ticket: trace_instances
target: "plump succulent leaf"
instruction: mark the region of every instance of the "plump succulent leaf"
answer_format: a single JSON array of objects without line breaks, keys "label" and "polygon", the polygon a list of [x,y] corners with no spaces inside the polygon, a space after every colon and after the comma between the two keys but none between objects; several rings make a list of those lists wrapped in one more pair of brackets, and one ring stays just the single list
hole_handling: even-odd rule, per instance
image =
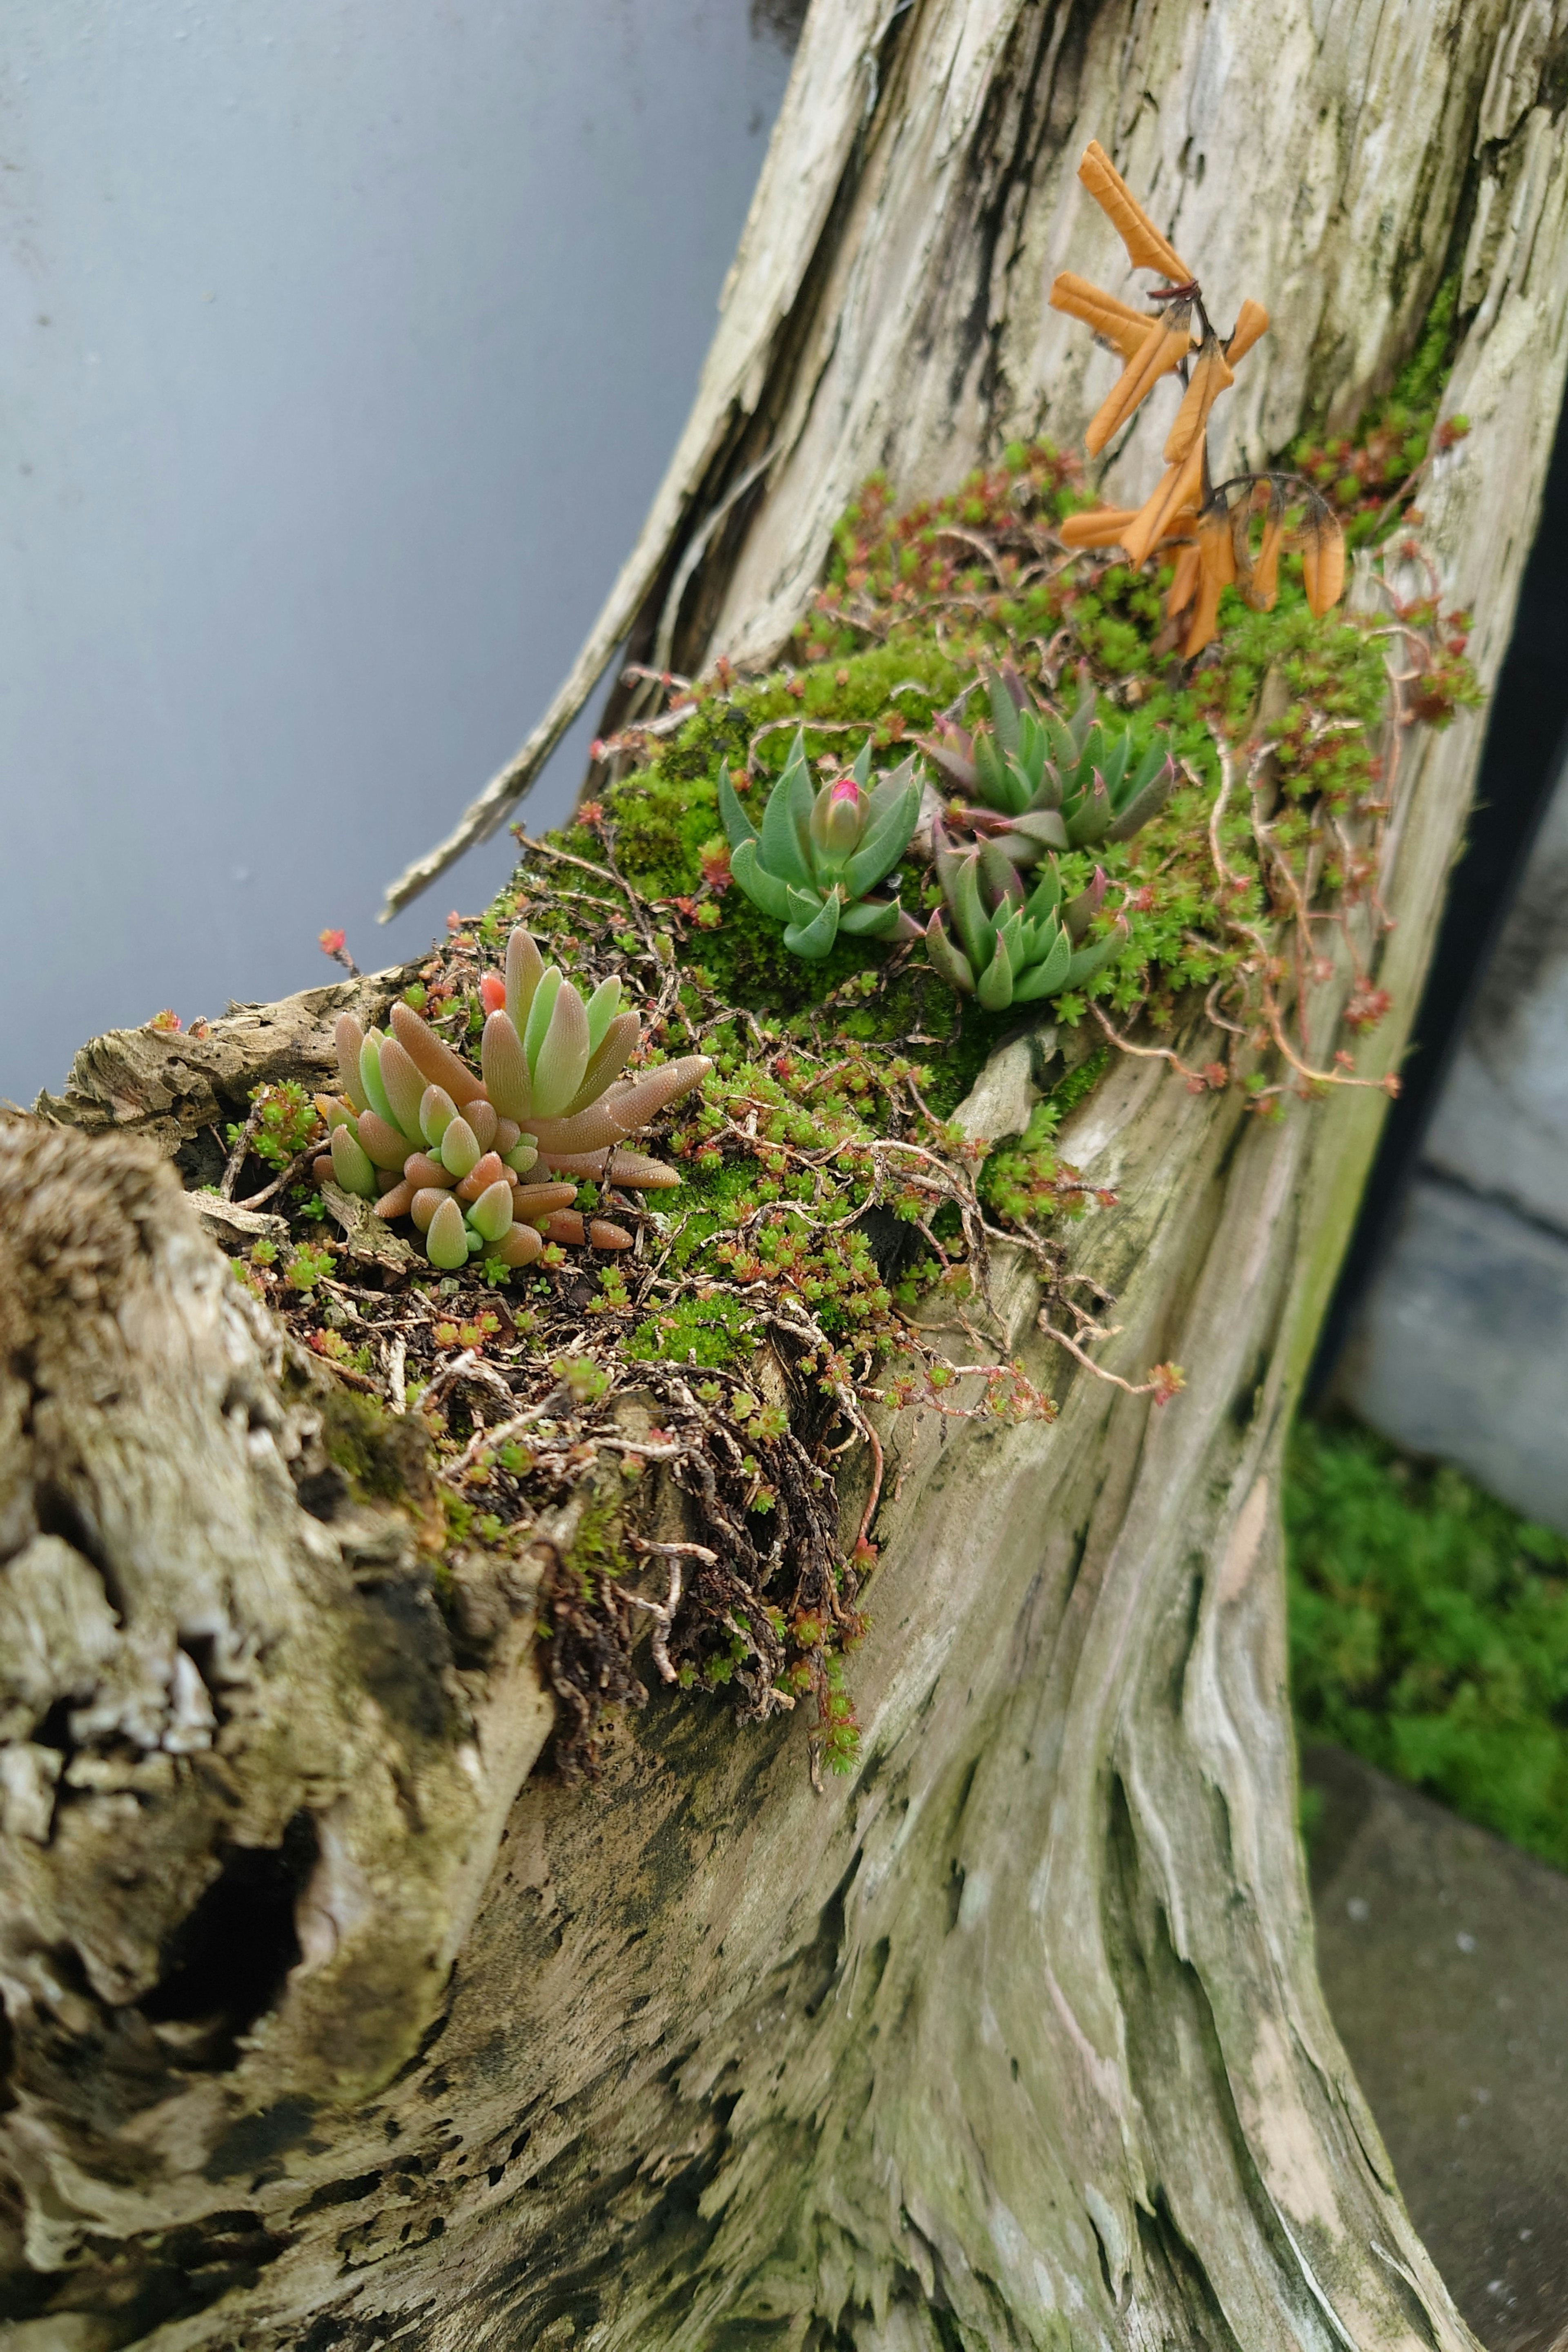
[{"label": "plump succulent leaf", "polygon": [[488,1097],[504,1117],[523,1126],[531,1113],[532,1100],[527,1058],[521,1039],[509,1012],[499,1009],[489,1015],[481,1035],[481,1064]]},{"label": "plump succulent leaf", "polygon": [[451,1194],[443,1197],[432,1216],[426,1236],[426,1254],[431,1264],[443,1270],[453,1271],[466,1265],[468,1256],[468,1232],[461,1209]]},{"label": "plump succulent leaf", "polygon": [[[455,1186],[456,1195],[466,1208],[477,1202],[483,1192],[497,1182],[507,1182],[510,1194],[510,1186],[499,1155],[492,1151],[482,1155],[471,1170]],[[411,1171],[405,1167],[405,1180]]]},{"label": "plump succulent leaf", "polygon": [[379,1074],[382,1087],[394,1123],[413,1141],[422,1139],[420,1111],[427,1083],[415,1063],[394,1036],[381,1040],[378,1055]]},{"label": "plump succulent leaf", "polygon": [[808,911],[813,903],[804,892],[791,892],[793,919],[784,931],[784,943],[789,950],[807,961],[820,961],[827,956],[837,938],[841,903],[836,892],[830,893],[812,915]]},{"label": "plump succulent leaf", "polygon": [[543,961],[536,943],[523,927],[518,926],[510,936],[506,957],[506,1009],[520,1035],[525,1031],[535,989],[544,971]]},{"label": "plump succulent leaf", "polygon": [[620,977],[613,975],[601,983],[587,1002],[585,1008],[588,1027],[590,1060],[603,1043],[612,1022],[619,1013],[622,992]]},{"label": "plump succulent leaf", "polygon": [[470,1172],[481,1157],[479,1140],[468,1120],[459,1115],[448,1126],[441,1142],[439,1159],[450,1178],[458,1182]]},{"label": "plump succulent leaf", "polygon": [[492,1254],[504,1264],[514,1268],[532,1263],[540,1255],[544,1245],[542,1234],[531,1223],[514,1222],[500,1243],[495,1246]]},{"label": "plump succulent leaf", "polygon": [[359,1066],[360,1087],[369,1108],[387,1124],[396,1126],[396,1121],[380,1073],[380,1051],[382,1041],[380,1033],[373,1031],[364,1036],[360,1049]]},{"label": "plump succulent leaf", "polygon": [[399,1174],[411,1149],[409,1141],[398,1129],[373,1108],[360,1114],[356,1126],[358,1139],[377,1169]]},{"label": "plump succulent leaf", "polygon": [[545,969],[533,993],[526,1024],[521,1034],[531,1076],[536,1066],[540,1050],[548,1033],[557,997],[564,982],[564,975],[557,966],[550,966]]},{"label": "plump succulent leaf", "polygon": [[844,887],[850,899],[858,898],[880,883],[906,853],[919,821],[921,787],[909,761],[896,773],[905,775],[906,782],[868,831],[860,846],[848,858],[844,868]]},{"label": "plump succulent leaf", "polygon": [[[535,1052],[530,1054],[533,1116],[547,1118],[563,1114],[582,1084],[591,1051],[590,1032],[586,1010],[576,988],[563,979],[555,991],[549,1020]],[[534,1004],[536,1010],[550,979],[548,973]]]},{"label": "plump succulent leaf", "polygon": [[418,1119],[419,1131],[426,1146],[432,1149],[438,1145],[447,1127],[457,1116],[457,1108],[450,1096],[438,1086],[427,1085],[421,1097]]},{"label": "plump succulent leaf", "polygon": [[362,1024],[350,1013],[340,1016],[335,1027],[334,1040],[341,1081],[345,1096],[356,1114],[369,1107],[360,1080],[359,1071],[360,1056],[364,1034]]},{"label": "plump succulent leaf", "polygon": [[468,1222],[484,1241],[491,1244],[500,1241],[512,1223],[512,1188],[503,1178],[490,1184],[468,1210]]},{"label": "plump succulent leaf", "polygon": [[642,1071],[607,1090],[595,1104],[562,1119],[536,1121],[534,1130],[542,1158],[552,1161],[554,1153],[577,1154],[621,1143],[646,1127],[659,1111],[700,1083],[712,1065],[707,1056],[690,1055]]},{"label": "plump succulent leaf", "polygon": [[1059,810],[1051,808],[1026,812],[1016,819],[1009,831],[1006,845],[1016,865],[1032,864],[1050,850],[1065,850],[1070,845],[1067,829]]},{"label": "plump succulent leaf", "polygon": [[423,1233],[427,1233],[436,1213],[443,1202],[450,1198],[449,1192],[443,1188],[421,1187],[415,1190],[410,1204],[410,1214],[417,1229]]},{"label": "plump succulent leaf", "polygon": [[515,1146],[504,1147],[499,1129],[492,1140],[505,1165],[519,1174],[554,1154],[581,1155],[616,1145],[648,1123],[662,1108],[698,1083],[711,1065],[700,1055],[640,1073],[628,1082],[621,1074],[641,1038],[637,1014],[623,1009],[619,980],[602,983],[586,1001],[557,967],[534,967],[537,955],[519,947],[520,929],[508,944],[507,972],[528,992],[528,1024],[520,1036],[509,1005],[489,1014],[481,1038],[481,1060],[489,1104],[521,1131]]},{"label": "plump succulent leaf", "polygon": [[1173,760],[1162,745],[1152,747],[1117,799],[1117,814],[1106,837],[1114,841],[1127,841],[1162,809],[1177,782],[1178,772]]},{"label": "plump succulent leaf", "polygon": [[640,1024],[637,1015],[629,1013],[617,1013],[609,1024],[595,1051],[591,1055],[583,1081],[567,1109],[566,1116],[596,1099],[621,1073],[640,1038]]},{"label": "plump succulent leaf", "polygon": [[784,882],[802,887],[811,885],[813,874],[809,829],[814,796],[805,753],[803,733],[798,731],[784,769],[769,796],[758,838],[758,859],[764,870]]},{"label": "plump succulent leaf", "polygon": [[847,935],[889,939],[903,933],[911,937],[919,928],[911,925],[901,906],[896,901],[863,900],[842,908],[838,919],[838,929]]},{"label": "plump succulent leaf", "polygon": [[[453,1271],[481,1249],[511,1266],[531,1263],[542,1245],[542,1232],[569,1213],[578,1175],[634,1189],[663,1189],[679,1182],[675,1169],[619,1147],[702,1078],[712,1064],[702,1055],[658,1065],[628,1079],[623,1073],[641,1037],[637,1015],[623,1008],[622,982],[612,975],[586,997],[556,967],[546,967],[534,942],[520,926],[508,941],[505,985],[489,974],[480,994],[489,1011],[480,1046],[482,1076],[478,1076],[405,1004],[392,1006],[392,1035],[365,1031],[351,1015],[339,1020],[335,1041],[346,1099],[319,1098],[330,1135],[315,1169],[369,1201],[389,1220],[407,1213],[426,1238],[430,1263]],[[631,1235],[603,1219],[584,1229],[579,1217],[572,1232],[604,1247],[631,1246]],[[804,894],[813,921],[824,911],[820,892]],[[552,1174],[552,1152],[563,1162]]]},{"label": "plump succulent leaf", "polygon": [[1081,949],[1072,956],[1063,985],[1068,990],[1079,989],[1108,964],[1126,941],[1127,934],[1126,924],[1120,922],[1100,939]]},{"label": "plump succulent leaf", "polygon": [[399,1001],[393,1003],[389,1017],[394,1034],[424,1075],[426,1082],[445,1089],[459,1110],[484,1091],[482,1081],[428,1026],[412,1008]]},{"label": "plump succulent leaf", "polygon": [[756,827],[740,801],[726,767],[721,766],[718,784],[718,797],[721,821],[732,852],[756,838]]},{"label": "plump succulent leaf", "polygon": [[931,915],[926,932],[927,952],[934,969],[956,990],[967,993],[974,992],[975,982],[973,969],[966,954],[948,939],[940,909]]},{"label": "plump succulent leaf", "polygon": [[359,1139],[355,1129],[345,1123],[331,1128],[330,1147],[334,1180],[346,1192],[365,1199],[374,1198],[376,1191],[375,1167]]},{"label": "plump succulent leaf", "polygon": [[512,1197],[512,1216],[540,1227],[553,1213],[570,1206],[575,1195],[576,1185],[567,1182],[551,1182],[514,1188]]},{"label": "plump succulent leaf", "polygon": [[574,1153],[553,1151],[550,1162],[557,1174],[574,1176],[626,1190],[661,1190],[678,1187],[680,1180],[675,1170],[647,1156],[610,1146],[595,1151]]},{"label": "plump succulent leaf", "polygon": [[731,851],[731,875],[744,895],[774,920],[782,922],[789,921],[789,884],[763,867],[757,839],[748,835]]}]

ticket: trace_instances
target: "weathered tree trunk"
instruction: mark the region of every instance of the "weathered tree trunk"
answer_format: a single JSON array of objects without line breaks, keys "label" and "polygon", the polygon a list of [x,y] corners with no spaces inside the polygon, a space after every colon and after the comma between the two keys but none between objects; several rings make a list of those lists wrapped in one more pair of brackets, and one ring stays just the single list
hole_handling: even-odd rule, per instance
[{"label": "weathered tree trunk", "polygon": [[[523,1591],[482,1668],[400,1680],[386,1539],[300,1509],[283,1457],[307,1442],[175,1202],[105,1143],[89,1250],[40,1189],[55,1139],[5,1138],[0,1591],[80,1591],[78,1615],[39,1627],[37,1689],[7,1696],[5,1989],[16,2048],[0,2164],[15,2186],[17,2316],[49,2307],[37,2347],[1331,2347],[1458,2346],[1468,2339],[1411,2227],[1317,1990],[1295,1815],[1277,1506],[1282,1437],[1375,1133],[1375,1094],[1294,1106],[1273,1128],[1129,1060],[1076,1116],[1063,1151],[1120,1202],[1082,1227],[1074,1262],[1118,1293],[1117,1369],[1179,1360],[1188,1390],[1162,1413],[1078,1370],[1035,1332],[1032,1277],[1005,1276],[1018,1346],[1063,1405],[1054,1426],[904,1417],[892,1426],[873,1628],[855,1669],[865,1756],[853,1780],[814,1795],[786,1726],[737,1735],[685,1696],[655,1698],[588,1791],[531,1778]],[[1054,267],[1108,276],[1109,236],[1080,203],[1071,165],[1098,135],[1201,267],[1222,316],[1250,292],[1275,313],[1236,426],[1254,458],[1279,447],[1310,412],[1346,419],[1393,373],[1446,269],[1460,270],[1463,336],[1448,404],[1473,429],[1432,471],[1422,527],[1489,680],[1505,640],[1562,390],[1568,318],[1568,173],[1562,169],[1563,0],[1439,0],[1404,11],[1295,0],[1074,6],[1027,0],[817,0],[682,450],[595,641],[765,655],[798,614],[844,498],[879,462],[905,495],[943,487],[1016,431],[1076,432],[1110,367],[1043,307]],[[1413,1006],[1471,782],[1479,729],[1468,719],[1405,753],[1384,893],[1396,921],[1377,975],[1399,1010],[1363,1064],[1384,1068]],[[213,1938],[170,1942],[224,1847],[270,1848],[274,1975],[229,2010],[227,2044],[179,2046],[181,1968],[213,1967]],[[103,1677],[144,1706],[157,1784],[80,1785],[51,1811],[45,1732],[48,1707]],[[108,1124],[145,1096],[100,1051],[58,1113]],[[157,1115],[178,1129],[202,1089],[185,1072]],[[490,791],[481,830],[528,777],[531,751]],[[300,1025],[300,1066],[321,1053],[325,1001]]]}]

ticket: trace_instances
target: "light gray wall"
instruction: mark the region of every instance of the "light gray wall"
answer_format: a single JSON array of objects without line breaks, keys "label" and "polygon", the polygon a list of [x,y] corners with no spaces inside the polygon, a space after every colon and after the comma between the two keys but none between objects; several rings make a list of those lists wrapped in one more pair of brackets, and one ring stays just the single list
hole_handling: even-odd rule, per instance
[{"label": "light gray wall", "polygon": [[1400,1444],[1455,1461],[1519,1509],[1568,1530],[1568,762],[1468,1022],[1394,1235],[1360,1311],[1338,1387],[1355,1411]]},{"label": "light gray wall", "polygon": [[[0,915],[9,975],[0,1097],[57,1085],[83,1037],[171,1005],[185,1018],[328,978],[315,934],[337,924],[367,966],[418,948],[453,906],[476,907],[508,870],[507,837],[483,847],[388,931],[374,926],[382,886],[447,824],[540,714],[626,551],[684,415],[788,67],[783,38],[743,0],[10,0],[0,57]],[[530,805],[534,819],[561,813],[581,772],[588,718]]]}]

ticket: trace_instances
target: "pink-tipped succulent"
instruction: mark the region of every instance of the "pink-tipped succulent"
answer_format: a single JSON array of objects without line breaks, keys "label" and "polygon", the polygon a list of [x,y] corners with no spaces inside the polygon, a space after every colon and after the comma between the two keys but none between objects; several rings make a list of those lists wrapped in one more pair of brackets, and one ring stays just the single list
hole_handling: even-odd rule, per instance
[{"label": "pink-tipped succulent", "polygon": [[492,1005],[481,1038],[484,1090],[496,1109],[532,1140],[542,1162],[554,1171],[638,1190],[663,1189],[679,1182],[676,1171],[643,1155],[620,1149],[664,1108],[697,1086],[712,1066],[707,1056],[693,1055],[625,1076],[625,1067],[641,1038],[637,1015],[622,1008],[619,979],[606,980],[585,999],[556,966],[546,966],[531,934],[519,927],[508,942],[503,1002],[492,986],[486,997]]},{"label": "pink-tipped succulent", "polygon": [[1095,690],[1087,666],[1080,667],[1076,708],[1070,719],[1036,699],[1016,668],[1007,665],[984,675],[991,708],[991,724],[966,732],[949,714],[938,714],[935,737],[917,739],[944,781],[966,797],[951,811],[980,837],[994,837],[1016,866],[1035,866],[1053,851],[1129,840],[1162,809],[1179,777],[1163,731],[1135,762],[1131,729],[1114,740],[1099,718]]},{"label": "pink-tipped succulent", "polygon": [[840,933],[890,940],[917,937],[920,929],[898,901],[869,895],[892,871],[908,849],[918,824],[921,795],[911,760],[871,784],[870,741],[864,746],[852,771],[815,789],[802,730],[798,730],[781,775],[770,794],[759,829],[743,809],[722,767],[719,782],[720,810],[731,845],[731,872],[742,892],[768,916],[784,925],[784,946],[808,962],[825,961]]},{"label": "pink-tipped succulent", "polygon": [[576,1187],[557,1181],[522,1184],[539,1155],[513,1123],[500,1118],[471,1072],[426,1029],[427,1062],[447,1084],[433,1080],[397,1037],[363,1028],[347,1013],[337,1024],[336,1046],[344,1098],[317,1097],[330,1131],[330,1150],[314,1163],[319,1177],[330,1177],[349,1192],[374,1201],[378,1213],[388,1220],[407,1213],[424,1234],[430,1263],[452,1271],[481,1253],[512,1265],[527,1265],[543,1249],[545,1223],[569,1209]]},{"label": "pink-tipped succulent", "polygon": [[626,1078],[623,1070],[641,1034],[637,1015],[620,1010],[620,982],[607,981],[586,1001],[556,967],[546,968],[530,934],[519,929],[509,940],[506,980],[487,976],[480,1077],[405,1003],[392,1005],[390,1034],[365,1030],[348,1013],[336,1025],[336,1048],[343,1096],[316,1097],[329,1128],[331,1148],[315,1161],[316,1175],[374,1202],[383,1218],[411,1215],[433,1265],[453,1271],[479,1254],[516,1266],[531,1263],[549,1241],[629,1249],[634,1236],[608,1219],[586,1219],[571,1207],[579,1178],[641,1191],[679,1183],[674,1169],[620,1146],[700,1079],[711,1063],[697,1055]]}]

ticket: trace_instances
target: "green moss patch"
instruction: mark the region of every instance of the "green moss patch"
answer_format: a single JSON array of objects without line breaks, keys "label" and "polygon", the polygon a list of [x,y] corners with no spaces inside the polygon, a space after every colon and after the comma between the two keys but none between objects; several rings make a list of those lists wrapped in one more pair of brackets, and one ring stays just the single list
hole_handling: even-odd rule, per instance
[{"label": "green moss patch", "polygon": [[1414,1464],[1366,1431],[1304,1423],[1295,1433],[1286,1493],[1292,1690],[1301,1737],[1332,1739],[1560,1868],[1568,1868],[1568,1539],[1521,1518],[1449,1466]]}]

